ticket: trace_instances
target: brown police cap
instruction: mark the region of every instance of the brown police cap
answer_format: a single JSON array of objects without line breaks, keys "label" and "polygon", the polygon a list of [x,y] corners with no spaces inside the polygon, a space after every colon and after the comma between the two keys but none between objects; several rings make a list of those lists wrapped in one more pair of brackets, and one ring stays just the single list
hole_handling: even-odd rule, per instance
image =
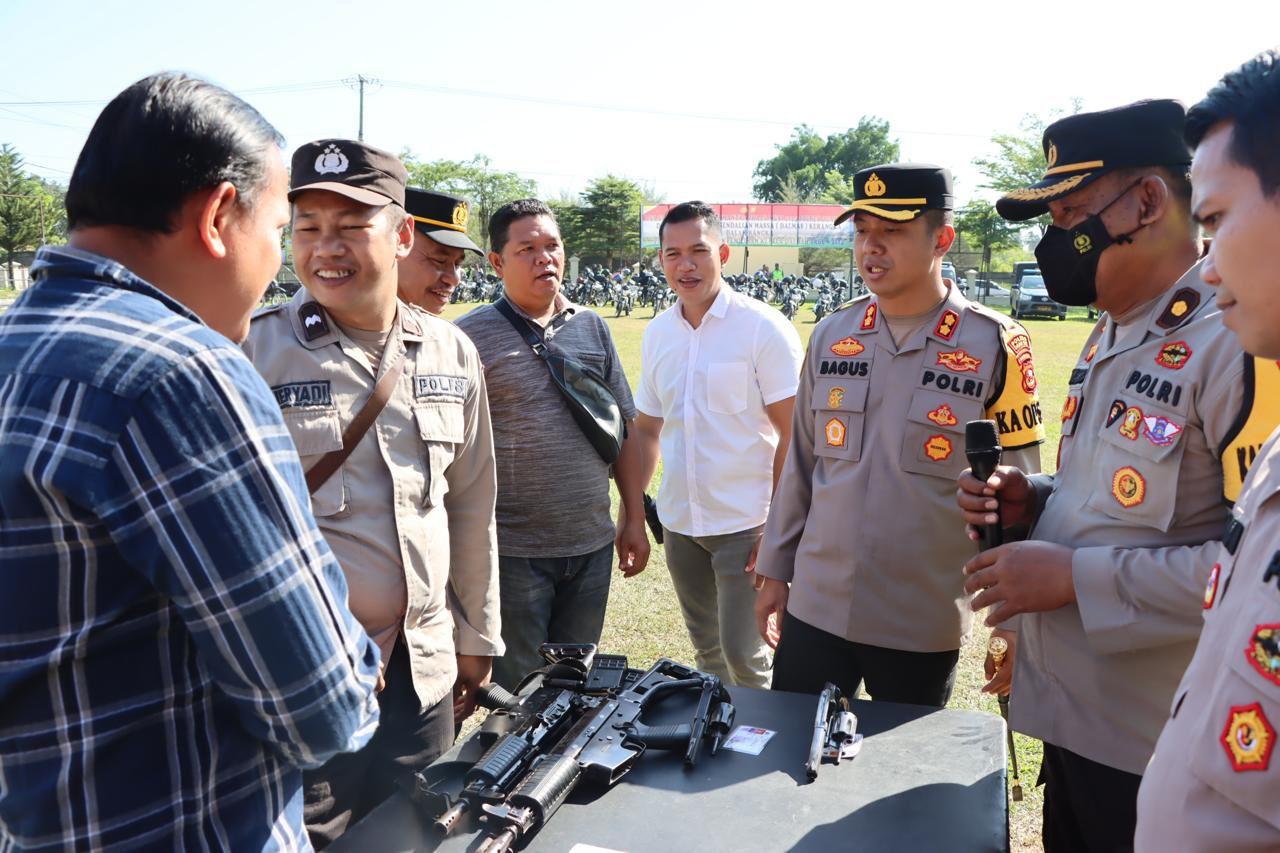
[{"label": "brown police cap", "polygon": [[400,160],[389,153],[357,141],[342,139],[324,139],[302,145],[293,153],[289,197],[292,202],[299,193],[306,190],[325,190],[337,193],[371,206],[384,206],[392,201],[404,208],[407,172]]}]

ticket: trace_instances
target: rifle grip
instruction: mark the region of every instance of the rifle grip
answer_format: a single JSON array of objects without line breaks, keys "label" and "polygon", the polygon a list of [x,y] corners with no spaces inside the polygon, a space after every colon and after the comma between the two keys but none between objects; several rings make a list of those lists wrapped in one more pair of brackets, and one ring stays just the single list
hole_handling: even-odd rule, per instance
[{"label": "rifle grip", "polygon": [[507,800],[510,805],[519,808],[528,808],[536,817],[533,827],[539,826],[551,817],[575,787],[582,774],[582,769],[576,759],[561,755],[552,760],[544,760],[535,765],[519,786]]},{"label": "rifle grip", "polygon": [[478,705],[492,711],[501,709],[506,710],[513,710],[519,706],[519,699],[496,682],[491,682],[478,688],[476,695],[476,701]]},{"label": "rifle grip", "polygon": [[512,734],[506,734],[501,737],[486,751],[466,773],[465,780],[468,785],[478,781],[487,787],[497,783],[511,771],[529,751],[531,747],[525,739]]},{"label": "rifle grip", "polygon": [[649,726],[635,725],[634,738],[645,744],[646,748],[663,749],[681,749],[688,745],[693,733],[690,724],[673,724],[669,725]]}]

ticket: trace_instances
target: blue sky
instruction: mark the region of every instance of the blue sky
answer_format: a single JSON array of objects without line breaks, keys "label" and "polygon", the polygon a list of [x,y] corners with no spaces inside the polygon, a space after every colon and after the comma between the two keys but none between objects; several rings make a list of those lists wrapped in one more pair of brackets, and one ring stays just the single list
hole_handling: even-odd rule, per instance
[{"label": "blue sky", "polygon": [[154,70],[182,68],[241,93],[284,133],[292,147],[315,137],[356,135],[357,92],[338,81],[361,74],[383,81],[366,90],[365,140],[396,152],[407,146],[421,157],[463,159],[486,153],[496,166],[534,177],[545,197],[575,192],[592,178],[612,172],[650,184],[670,202],[696,197],[721,202],[750,200],[753,166],[804,121],[825,134],[852,126],[864,113],[887,118],[906,158],[952,167],[960,203],[984,193],[971,159],[990,152],[991,133],[1016,129],[1023,115],[1065,108],[1078,96],[1086,109],[1100,109],[1147,97],[1175,97],[1192,104],[1227,70],[1280,40],[1280,3],[1231,0],[1199,5],[1194,15],[1149,3],[971,3],[699,2],[401,2],[107,2],[0,0],[0,32],[6,33],[0,88],[0,141],[17,146],[35,172],[65,180],[98,109],[123,87]]}]

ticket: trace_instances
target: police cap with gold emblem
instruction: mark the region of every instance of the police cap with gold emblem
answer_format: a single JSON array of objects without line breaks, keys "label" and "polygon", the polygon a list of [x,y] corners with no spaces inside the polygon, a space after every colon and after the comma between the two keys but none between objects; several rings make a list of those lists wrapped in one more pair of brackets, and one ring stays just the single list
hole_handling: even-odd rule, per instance
[{"label": "police cap with gold emblem", "polygon": [[854,199],[850,207],[836,218],[835,224],[839,225],[859,211],[894,221],[910,221],[928,209],[952,210],[953,206],[952,177],[947,169],[932,164],[896,163],[881,165],[858,171],[854,177]]},{"label": "police cap with gold emblem", "polygon": [[467,236],[466,230],[470,215],[469,204],[464,198],[408,186],[406,190],[406,209],[413,219],[417,230],[431,239],[446,246],[483,254],[482,250]]},{"label": "police cap with gold emblem", "polygon": [[1184,141],[1185,108],[1175,100],[1147,100],[1110,110],[1072,115],[1059,120],[1045,129],[1042,142],[1047,167],[1042,179],[1028,187],[1010,192],[996,202],[997,211],[1006,220],[1023,221],[1048,212],[1048,202],[1083,188],[1113,169],[1158,166],[1188,166],[1192,156]]},{"label": "police cap with gold emblem", "polygon": [[324,139],[302,145],[292,155],[289,200],[293,201],[299,193],[308,190],[325,190],[337,193],[371,206],[384,206],[392,202],[404,207],[407,172],[401,161],[393,155],[358,141],[342,139]]}]

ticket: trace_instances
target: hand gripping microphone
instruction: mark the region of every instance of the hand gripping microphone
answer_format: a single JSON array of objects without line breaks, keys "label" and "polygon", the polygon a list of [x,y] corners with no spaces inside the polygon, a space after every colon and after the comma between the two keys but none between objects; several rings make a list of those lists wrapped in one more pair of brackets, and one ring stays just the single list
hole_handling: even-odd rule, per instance
[{"label": "hand gripping microphone", "polygon": [[[1002,452],[996,422],[992,420],[973,420],[966,424],[965,436],[966,442],[965,453],[973,474],[980,481],[985,482],[994,472],[1001,460]],[[1001,545],[1003,537],[1001,525],[998,520],[995,525],[983,525],[978,527],[980,550],[987,550]]]}]

